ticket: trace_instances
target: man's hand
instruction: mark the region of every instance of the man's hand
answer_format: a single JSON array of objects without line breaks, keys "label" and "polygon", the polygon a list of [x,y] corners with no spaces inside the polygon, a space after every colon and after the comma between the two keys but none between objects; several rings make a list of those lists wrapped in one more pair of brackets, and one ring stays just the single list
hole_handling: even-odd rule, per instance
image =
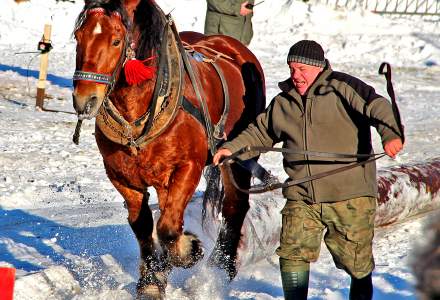
[{"label": "man's hand", "polygon": [[245,8],[247,7],[245,6],[249,4],[249,2],[248,1],[241,3],[240,14],[241,16],[245,16],[251,13],[252,13],[252,9]]},{"label": "man's hand", "polygon": [[225,148],[220,148],[215,154],[213,158],[213,164],[217,166],[223,158],[231,155],[232,153],[231,151]]},{"label": "man's hand", "polygon": [[402,150],[403,146],[401,139],[397,139],[399,138],[388,141],[384,146],[384,150],[387,155],[392,158],[396,158],[394,157]]}]

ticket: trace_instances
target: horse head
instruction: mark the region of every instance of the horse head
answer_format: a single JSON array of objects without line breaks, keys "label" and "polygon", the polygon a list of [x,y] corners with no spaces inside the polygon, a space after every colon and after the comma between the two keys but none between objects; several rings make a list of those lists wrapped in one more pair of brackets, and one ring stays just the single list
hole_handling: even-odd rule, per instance
[{"label": "horse head", "polygon": [[77,42],[76,53],[76,70],[73,78],[74,82],[73,105],[78,115],[79,119],[90,119],[96,116],[103,102],[112,90],[119,76],[119,73],[126,57],[125,53],[128,45],[129,26],[130,22],[121,1],[103,1],[93,0],[87,1],[77,20],[74,33],[75,38]]},{"label": "horse head", "polygon": [[87,0],[85,5],[77,20],[74,33],[77,42],[76,57],[76,70],[73,78],[74,80],[73,105],[80,119],[90,119],[96,116],[102,104],[111,93],[117,82],[125,77],[119,75],[126,62],[135,58],[143,61],[147,57],[155,57],[159,48],[165,19],[163,13],[152,0]]}]

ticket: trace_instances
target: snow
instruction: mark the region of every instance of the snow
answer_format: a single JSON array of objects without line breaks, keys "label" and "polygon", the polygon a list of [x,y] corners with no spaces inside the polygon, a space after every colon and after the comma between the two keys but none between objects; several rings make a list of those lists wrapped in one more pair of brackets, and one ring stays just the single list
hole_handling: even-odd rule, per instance
[{"label": "snow", "polygon": [[[17,4],[11,0],[2,0],[0,7],[0,266],[14,266],[17,270],[15,299],[132,299],[135,295],[135,286],[138,276],[138,245],[126,220],[127,215],[122,199],[107,179],[93,135],[94,125],[92,121],[83,123],[80,145],[76,147],[71,140],[76,121],[72,106],[71,76],[74,70],[75,44],[71,34],[76,17],[82,8],[82,1],[71,3],[52,0],[34,0]],[[376,73],[380,63],[387,60],[393,67],[393,79],[407,138],[405,149],[396,160],[384,158],[377,162],[380,168],[419,162],[440,157],[439,81],[440,77],[439,25],[434,18],[390,16],[377,15],[359,8],[349,10],[291,0],[267,0],[255,8],[254,24],[255,35],[250,47],[259,59],[265,71],[268,101],[278,92],[277,83],[288,76],[286,54],[293,43],[304,38],[317,40],[322,44],[334,69],[351,73],[372,84],[382,94],[386,95],[385,79]],[[167,299],[283,299],[277,257],[269,249],[278,242],[272,231],[280,227],[278,213],[285,201],[278,192],[251,197],[251,208],[245,226],[249,244],[243,245],[248,251],[242,254],[242,266],[236,279],[230,285],[221,281],[215,271],[207,268],[203,261],[190,270],[174,269],[167,290]],[[376,233],[374,249],[377,266],[373,275],[375,299],[416,299],[411,265],[413,249],[424,239],[424,225],[430,213],[387,227],[379,228]],[[319,261],[312,265],[309,299],[347,299],[350,277],[335,268],[330,255],[323,246]],[[55,48],[50,53],[46,108],[63,111],[59,113],[39,111],[34,108],[39,64],[38,54],[21,52],[34,51],[47,22],[52,24],[52,41]],[[165,12],[171,11],[179,30],[202,31],[206,6],[205,1],[187,0],[159,0]],[[205,186],[202,181],[185,215],[185,226],[202,238],[207,254],[212,247],[217,226],[215,220],[204,232],[200,225],[200,197]],[[278,155],[271,153],[263,156],[261,162],[281,179],[285,178]],[[373,135],[376,152],[382,151],[378,136]],[[400,200],[410,202],[416,196],[409,192]],[[153,193],[152,202],[157,200]]]}]

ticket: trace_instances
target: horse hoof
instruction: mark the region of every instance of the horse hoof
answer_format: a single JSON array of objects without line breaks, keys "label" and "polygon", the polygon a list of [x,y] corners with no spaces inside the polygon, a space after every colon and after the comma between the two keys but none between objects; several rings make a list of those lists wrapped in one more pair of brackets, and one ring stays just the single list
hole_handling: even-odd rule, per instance
[{"label": "horse hoof", "polygon": [[227,277],[228,277],[229,281],[232,281],[235,277],[237,273],[237,269],[234,260],[230,258],[230,256],[221,251],[215,248],[208,259],[208,265],[212,267],[216,267],[225,271]]},{"label": "horse hoof", "polygon": [[200,241],[197,236],[189,232],[184,232],[177,240],[170,251],[170,261],[173,266],[178,267],[189,268],[193,266],[200,260],[203,258],[204,254],[203,248]]},{"label": "horse hoof", "polygon": [[143,268],[146,266],[141,266],[141,277],[138,282],[136,287],[137,293],[136,300],[155,300],[164,299],[166,284],[167,286],[167,274],[164,272],[152,272]]},{"label": "horse hoof", "polygon": [[136,300],[162,300],[164,299],[164,295],[162,294],[160,288],[156,285],[150,284],[148,285],[143,285],[142,287],[138,287]]}]

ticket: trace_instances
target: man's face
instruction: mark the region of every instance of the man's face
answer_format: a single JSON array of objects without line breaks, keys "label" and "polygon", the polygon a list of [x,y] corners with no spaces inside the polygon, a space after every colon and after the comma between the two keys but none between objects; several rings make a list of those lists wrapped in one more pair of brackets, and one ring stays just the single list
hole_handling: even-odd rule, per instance
[{"label": "man's face", "polygon": [[300,63],[296,62],[290,62],[289,65],[291,75],[291,79],[297,91],[301,95],[305,95],[309,87],[312,85],[319,74],[323,69],[323,68]]}]

